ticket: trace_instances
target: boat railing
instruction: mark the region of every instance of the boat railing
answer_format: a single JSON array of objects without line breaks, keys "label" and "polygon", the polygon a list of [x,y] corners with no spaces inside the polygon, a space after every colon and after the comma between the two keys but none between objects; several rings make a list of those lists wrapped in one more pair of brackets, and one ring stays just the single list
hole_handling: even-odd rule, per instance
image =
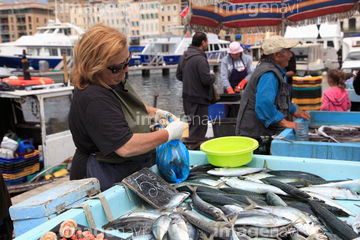
[{"label": "boat railing", "polygon": [[165,63],[163,55],[159,54],[156,54],[152,56],[150,60],[146,63],[143,64],[146,65],[155,66],[159,65],[166,64],[166,61]]},{"label": "boat railing", "polygon": [[147,52],[149,53],[144,53],[142,54],[151,55],[164,55],[162,56],[171,55],[176,55],[174,53],[164,52]]},{"label": "boat railing", "polygon": [[227,52],[226,51],[223,51],[219,52],[208,52],[206,53],[207,55],[208,60],[216,60],[217,62],[221,62],[222,59],[226,56]]}]

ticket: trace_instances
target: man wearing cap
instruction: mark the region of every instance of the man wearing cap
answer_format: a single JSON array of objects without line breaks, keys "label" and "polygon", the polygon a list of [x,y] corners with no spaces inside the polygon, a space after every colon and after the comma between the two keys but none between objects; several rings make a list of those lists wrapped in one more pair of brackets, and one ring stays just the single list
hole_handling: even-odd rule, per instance
[{"label": "man wearing cap", "polygon": [[270,153],[271,136],[279,133],[286,128],[291,128],[295,130],[295,123],[289,120],[291,114],[298,118],[310,119],[310,115],[304,111],[297,111],[296,107],[290,102],[285,69],[288,64],[289,60],[292,55],[290,49],[299,43],[295,40],[288,40],[280,36],[274,36],[265,39],[262,45],[263,54],[242,96],[240,106],[236,127],[236,135],[241,136],[245,136],[254,138],[259,141],[259,148],[254,153],[266,154]]},{"label": "man wearing cap", "polygon": [[[221,65],[221,74],[220,72],[222,86],[224,87],[224,93],[234,94],[234,91],[239,93],[242,88],[243,90],[245,86],[250,79],[253,72],[251,68],[251,58],[243,53],[243,49],[238,42],[232,42],[229,46],[228,53],[223,59]],[[239,109],[239,104],[227,106],[226,113],[226,117],[236,117]]]}]

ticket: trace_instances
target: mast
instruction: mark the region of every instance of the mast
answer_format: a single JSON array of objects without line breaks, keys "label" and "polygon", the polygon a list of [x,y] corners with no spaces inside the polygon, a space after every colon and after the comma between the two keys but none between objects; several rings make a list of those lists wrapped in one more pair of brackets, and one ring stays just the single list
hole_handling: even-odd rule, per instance
[{"label": "mast", "polygon": [[284,36],[285,32],[285,19],[284,15],[285,17],[284,10],[285,12],[284,5],[284,0],[282,0],[281,3],[281,11],[282,15],[281,22],[281,35]]}]

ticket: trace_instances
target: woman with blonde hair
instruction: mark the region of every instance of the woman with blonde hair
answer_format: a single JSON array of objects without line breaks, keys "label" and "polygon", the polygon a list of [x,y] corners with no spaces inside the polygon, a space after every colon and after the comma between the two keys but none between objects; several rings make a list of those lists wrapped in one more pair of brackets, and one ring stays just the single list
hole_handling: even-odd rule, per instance
[{"label": "woman with blonde hair", "polygon": [[[155,132],[149,132],[150,119],[160,120],[171,114],[166,111],[145,105],[125,79],[125,75],[129,70],[128,66],[131,59],[131,54],[128,50],[126,35],[102,24],[97,24],[82,35],[74,49],[74,66],[71,72],[71,80],[75,87],[69,115],[69,125],[76,148],[69,179],[77,179],[92,177],[99,179],[102,191],[110,188],[115,182],[119,182],[125,177],[145,167],[151,166],[150,154],[156,147],[173,139],[180,139],[185,128],[182,122],[175,121],[167,125],[165,129]],[[172,115],[176,121],[178,119]]]},{"label": "woman with blonde hair", "polygon": [[322,104],[321,111],[346,111],[350,109],[351,105],[348,93],[345,88],[346,87],[345,82],[345,74],[336,69],[332,69],[327,72],[328,85],[329,84],[331,88],[325,91],[323,95],[323,100]]}]

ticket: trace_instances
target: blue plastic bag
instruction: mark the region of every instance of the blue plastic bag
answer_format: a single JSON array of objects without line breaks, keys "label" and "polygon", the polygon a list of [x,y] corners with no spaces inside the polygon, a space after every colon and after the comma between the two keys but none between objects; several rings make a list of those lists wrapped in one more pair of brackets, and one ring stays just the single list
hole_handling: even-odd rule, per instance
[{"label": "blue plastic bag", "polygon": [[182,142],[178,140],[173,140],[169,142],[161,145],[157,147],[156,158],[156,163],[160,171],[165,177],[169,181],[174,182],[177,184],[182,182],[186,180],[189,175],[190,171],[189,160],[189,154],[188,150]]}]

